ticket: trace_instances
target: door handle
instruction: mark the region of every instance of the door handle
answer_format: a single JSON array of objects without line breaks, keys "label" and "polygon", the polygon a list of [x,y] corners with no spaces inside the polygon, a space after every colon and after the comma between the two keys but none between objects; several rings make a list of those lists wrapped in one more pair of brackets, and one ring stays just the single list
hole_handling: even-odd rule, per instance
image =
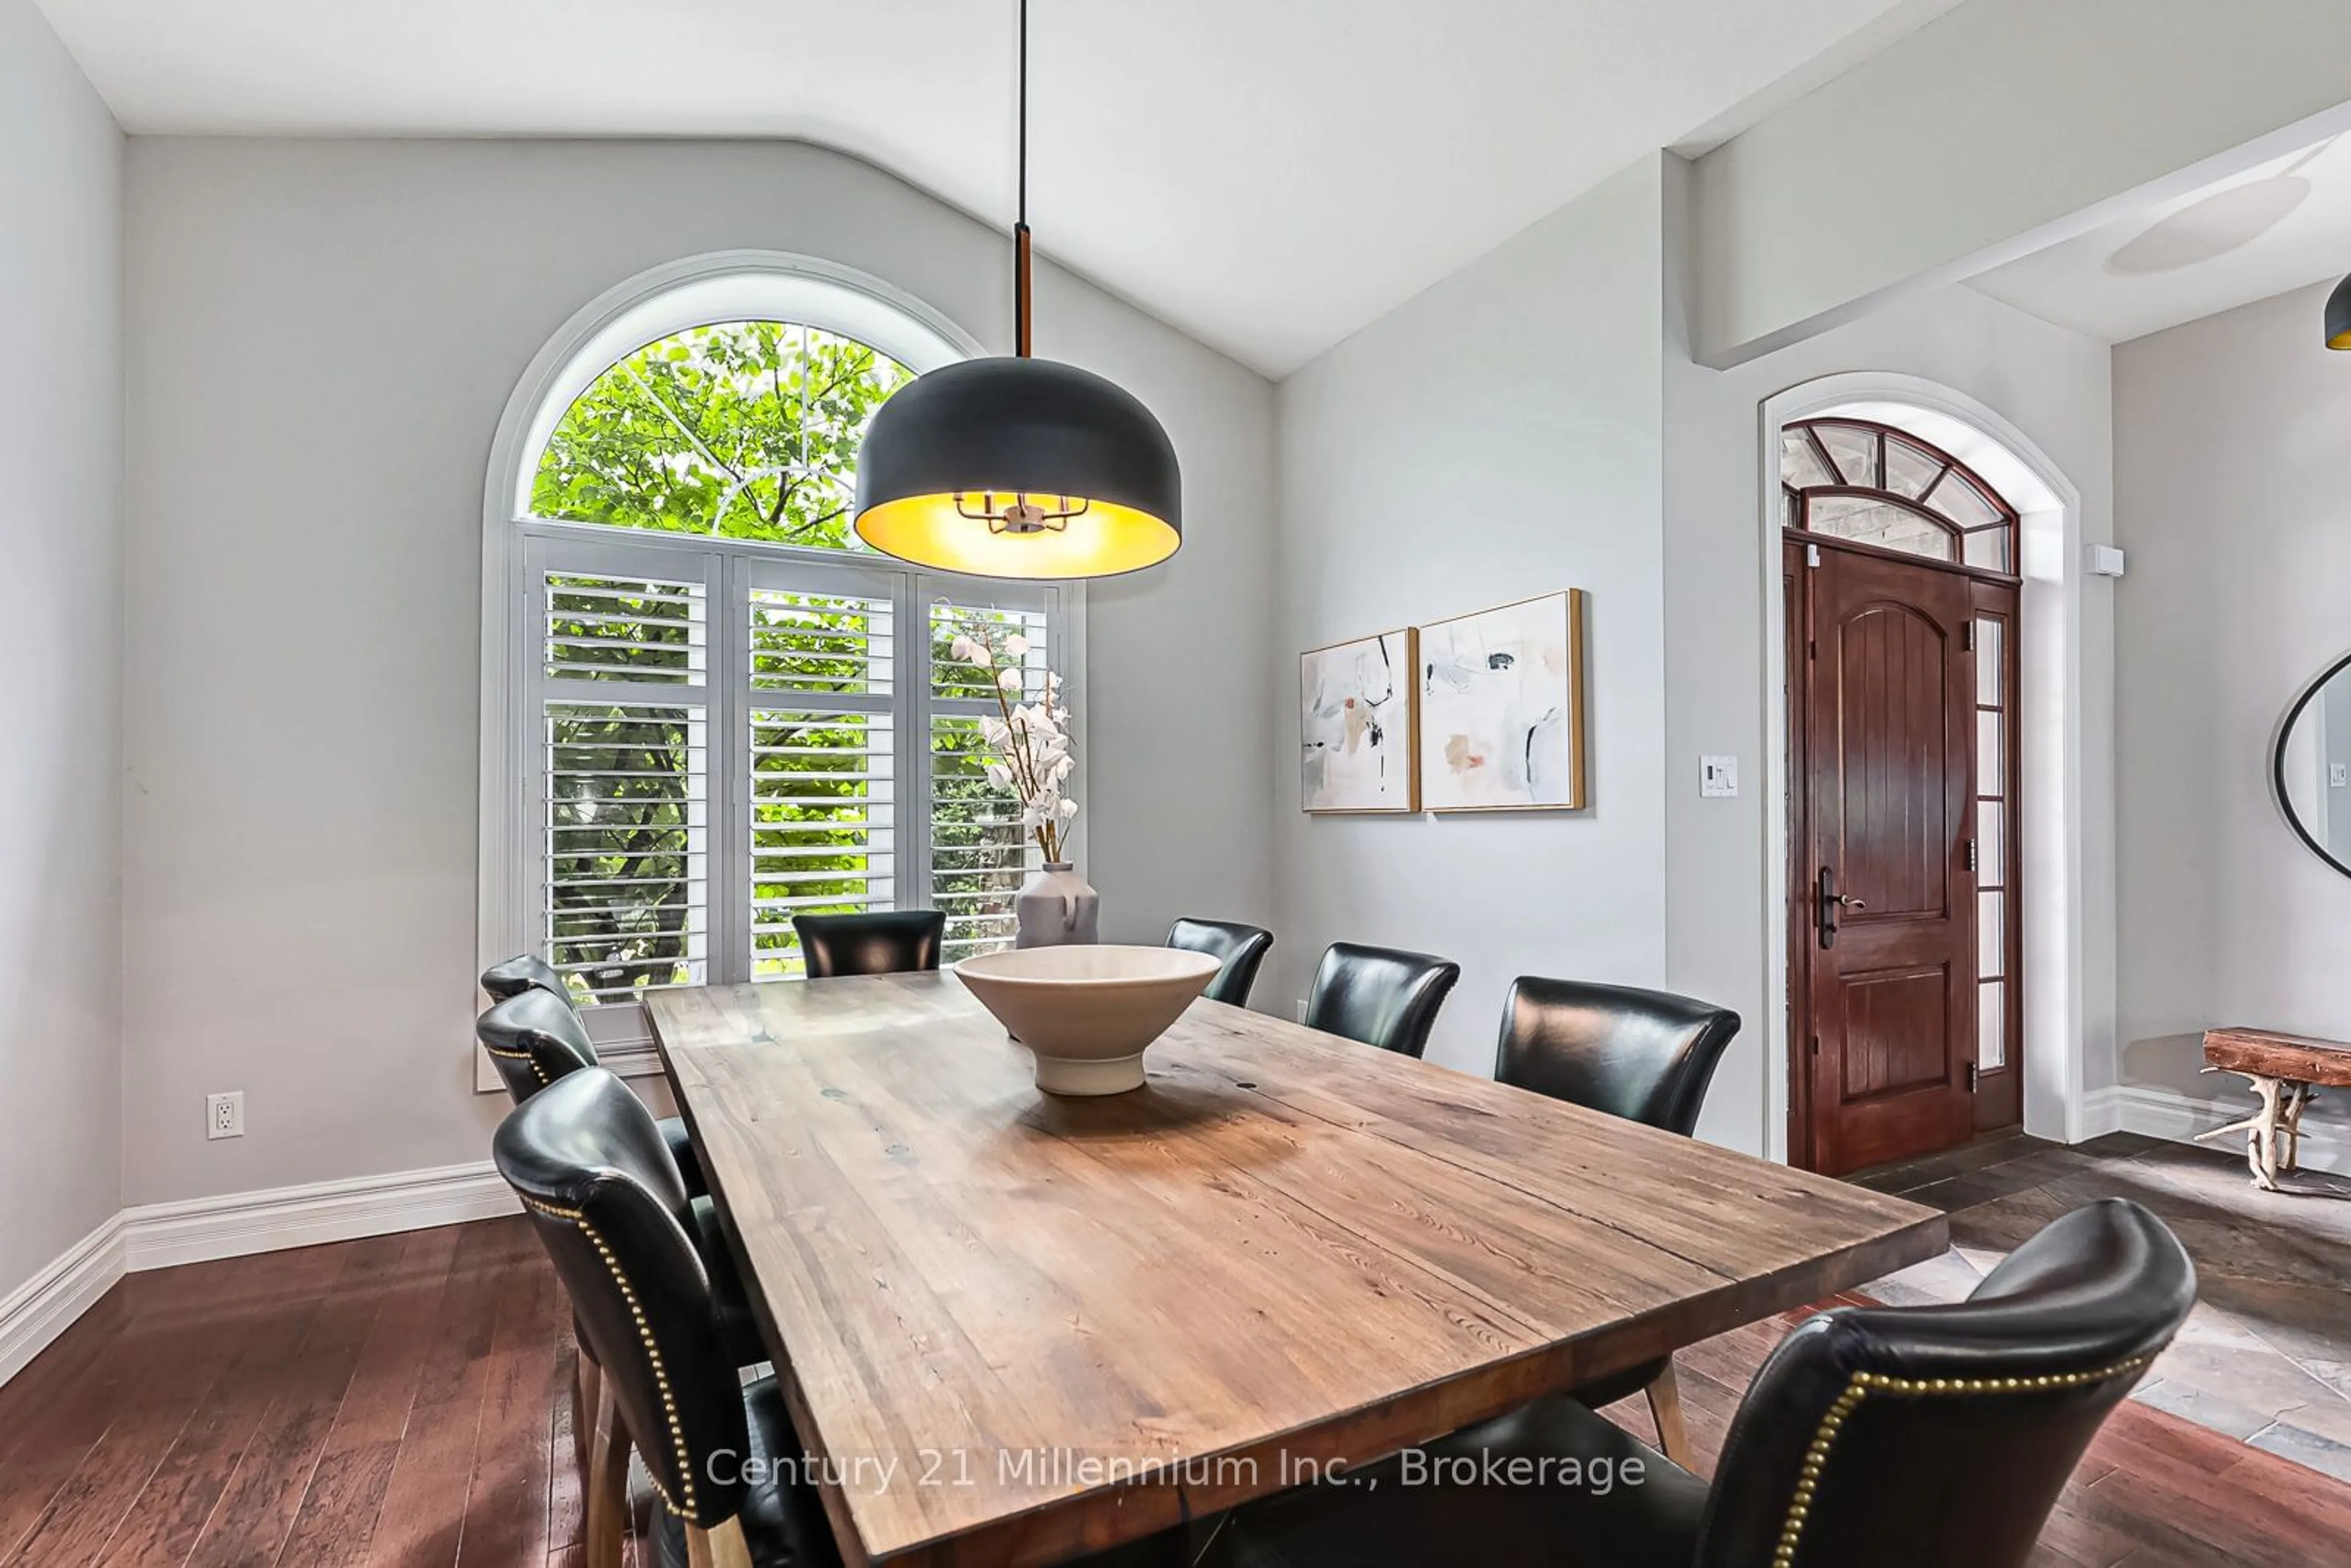
[{"label": "door handle", "polygon": [[1834,869],[1824,865],[1820,869],[1817,880],[1817,926],[1820,946],[1824,949],[1833,947],[1838,932],[1837,915],[1841,909],[1865,910],[1867,906],[1865,901],[1837,892]]}]

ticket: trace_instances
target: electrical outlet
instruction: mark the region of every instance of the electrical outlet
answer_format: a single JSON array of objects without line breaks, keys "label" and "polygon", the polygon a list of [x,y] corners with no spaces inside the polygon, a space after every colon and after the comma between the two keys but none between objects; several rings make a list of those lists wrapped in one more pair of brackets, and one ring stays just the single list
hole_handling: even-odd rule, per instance
[{"label": "electrical outlet", "polygon": [[206,1100],[206,1135],[209,1140],[240,1137],[245,1134],[245,1109],[244,1095],[241,1091],[207,1095]]},{"label": "electrical outlet", "polygon": [[1308,1007],[1308,998],[1301,998],[1295,1000],[1295,1020],[1302,1025],[1306,1020]]}]

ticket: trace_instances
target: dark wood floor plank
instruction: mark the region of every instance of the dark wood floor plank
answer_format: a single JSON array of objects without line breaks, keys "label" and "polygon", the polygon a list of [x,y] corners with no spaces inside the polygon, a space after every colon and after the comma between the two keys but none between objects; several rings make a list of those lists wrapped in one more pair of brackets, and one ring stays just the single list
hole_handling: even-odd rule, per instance
[{"label": "dark wood floor plank", "polygon": [[466,1527],[460,1545],[459,1568],[497,1568],[543,1559],[549,1550],[549,1503],[553,1427],[547,1404],[555,1390],[554,1374],[563,1339],[559,1291],[550,1267],[519,1270],[502,1292],[477,1441],[475,1464],[466,1502]]},{"label": "dark wood floor plank", "polygon": [[536,1241],[520,1220],[463,1227],[428,1354],[376,1534],[373,1561],[384,1568],[449,1568],[458,1558],[496,1333],[499,1295],[516,1274],[539,1266]]},{"label": "dark wood floor plank", "polygon": [[276,1385],[272,1372],[292,1347],[304,1343],[324,1301],[319,1291],[297,1289],[281,1298],[262,1302],[241,1315],[246,1330],[240,1348],[151,1479],[100,1561],[122,1568],[180,1563],[185,1560],[260,1430]]},{"label": "dark wood floor plank", "polygon": [[105,1428],[54,1493],[42,1515],[24,1534],[7,1562],[52,1568],[85,1568],[98,1560],[164,1459],[219,1380],[238,1342],[251,1332],[250,1322],[204,1316],[176,1333],[134,1323],[113,1355],[101,1362],[106,1395],[90,1412],[105,1418]]},{"label": "dark wood floor plank", "polygon": [[242,1568],[274,1563],[290,1533],[381,1303],[384,1284],[396,1271],[406,1240],[396,1236],[345,1243],[345,1263],[303,1343],[288,1356],[258,1439],[249,1447],[211,1520],[189,1555],[190,1568]]},{"label": "dark wood floor plank", "polygon": [[451,1229],[417,1232],[407,1239],[398,1269],[385,1291],[279,1561],[306,1567],[364,1563],[382,1510],[434,1338],[440,1305],[449,1287],[457,1238]]},{"label": "dark wood floor plank", "polygon": [[576,1374],[578,1351],[568,1341],[553,1368],[555,1385],[549,1396],[552,1409],[548,1513],[549,1543],[557,1549],[584,1542],[585,1501],[583,1480],[573,1457],[575,1450],[570,1391]]},{"label": "dark wood floor plank", "polygon": [[341,1448],[323,1447],[287,1539],[276,1560],[284,1568],[351,1568],[370,1563],[372,1541],[401,1446],[395,1439]]}]

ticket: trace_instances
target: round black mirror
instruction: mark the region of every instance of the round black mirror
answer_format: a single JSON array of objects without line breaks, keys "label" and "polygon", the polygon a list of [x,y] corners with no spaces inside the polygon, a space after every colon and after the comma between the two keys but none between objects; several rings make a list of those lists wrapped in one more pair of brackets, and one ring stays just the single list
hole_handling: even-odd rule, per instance
[{"label": "round black mirror", "polygon": [[2279,804],[2299,838],[2336,870],[2351,876],[2351,654],[2327,668],[2301,693],[2280,728],[2273,756],[2273,782]]}]

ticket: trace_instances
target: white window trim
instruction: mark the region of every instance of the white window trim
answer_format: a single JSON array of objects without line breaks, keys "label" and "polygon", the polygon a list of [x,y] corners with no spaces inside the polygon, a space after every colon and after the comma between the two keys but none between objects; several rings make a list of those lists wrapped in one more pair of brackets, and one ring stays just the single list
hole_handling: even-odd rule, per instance
[{"label": "white window trim", "polygon": [[[481,968],[531,948],[538,921],[528,881],[517,874],[525,850],[536,841],[526,732],[534,645],[526,541],[538,536],[708,554],[708,538],[531,518],[527,505],[537,460],[565,408],[613,361],[645,343],[690,328],[741,319],[786,319],[854,337],[919,371],[987,351],[976,338],[936,309],[875,277],[817,258],[775,251],[735,250],[675,261],[628,278],[576,312],[536,355],[508,400],[494,438],[484,486],[477,960]],[[1083,582],[1061,583],[1054,661],[1076,714],[1074,794],[1086,780],[1086,595]],[[648,1031],[611,1009],[590,1015],[601,1054],[615,1072],[640,1077],[660,1071]],[[836,571],[865,565],[903,572],[903,564],[831,551],[727,539],[726,581],[736,581],[739,560],[760,559]],[[926,573],[926,589],[963,590],[969,603],[1006,593],[1008,585]],[[486,1093],[501,1087],[486,1056],[476,1049],[475,1086]],[[1085,816],[1080,815],[1071,841],[1073,857],[1085,852]],[[925,678],[918,707],[927,716],[928,683]]]}]

